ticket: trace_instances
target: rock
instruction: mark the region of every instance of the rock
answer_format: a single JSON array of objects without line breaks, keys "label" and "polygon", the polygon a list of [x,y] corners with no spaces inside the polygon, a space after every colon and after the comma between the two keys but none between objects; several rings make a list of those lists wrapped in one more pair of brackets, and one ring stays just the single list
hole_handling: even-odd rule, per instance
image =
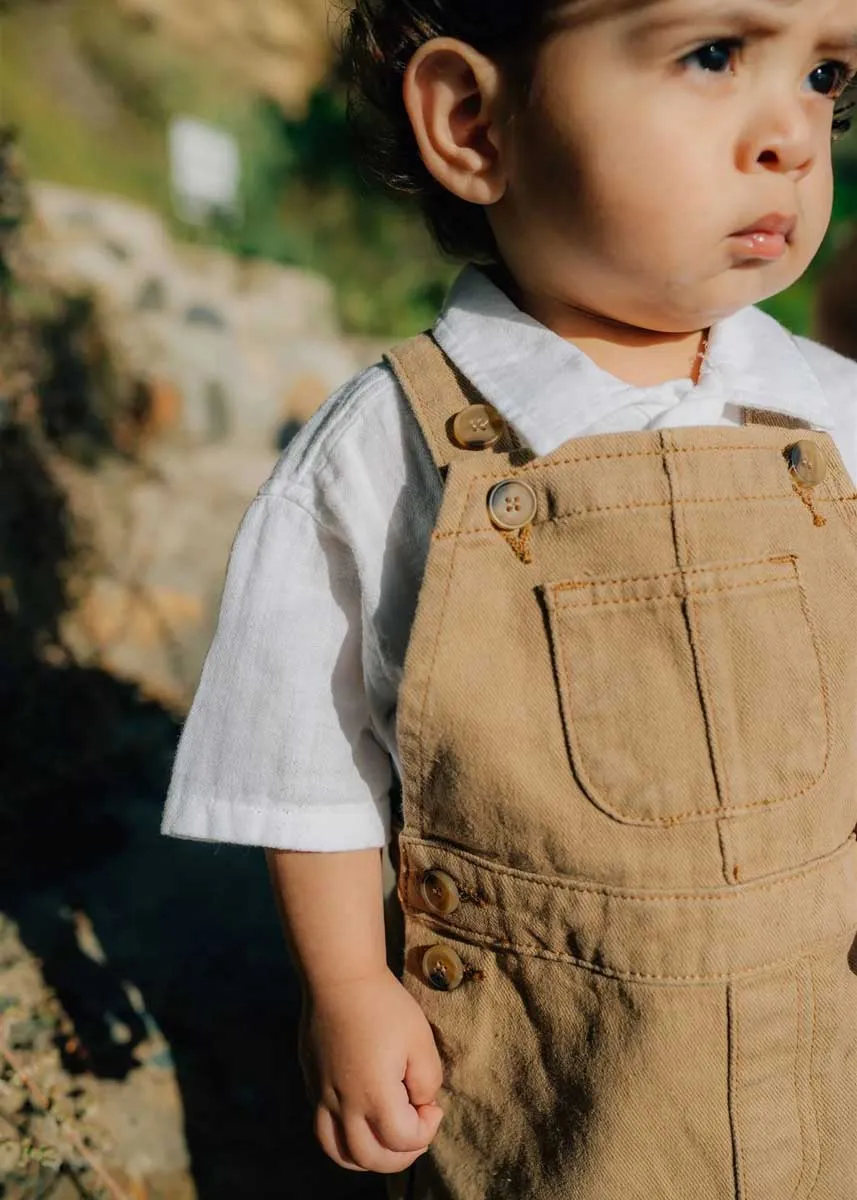
[{"label": "rock", "polygon": [[50,1194],[51,1200],[80,1200],[80,1192],[70,1178],[64,1176]]},{"label": "rock", "polygon": [[99,317],[111,356],[139,390],[138,428],[124,428],[120,437],[124,450],[163,436],[193,447],[228,439],[250,446],[274,448],[284,419],[305,420],[324,399],[377,354],[378,344],[341,335],[332,285],[315,274],[266,262],[243,262],[218,249],[174,244],[158,218],[128,202],[43,183],[32,190],[39,231],[31,247],[47,280],[64,289],[91,291],[96,296]]},{"label": "rock", "polygon": [[171,383],[156,377],[148,380],[136,380],[134,398],[128,410],[114,427],[114,435],[118,449],[129,454],[137,454],[151,441],[177,434],[181,431],[183,406],[181,392]]},{"label": "rock", "polygon": [[147,276],[141,285],[135,304],[136,309],[142,312],[149,311],[162,312],[168,305],[168,295],[164,281],[156,276]]},{"label": "rock", "polygon": [[333,59],[339,11],[325,0],[247,0],[242,5],[230,0],[211,0],[203,5],[194,0],[119,0],[123,10],[160,28],[178,43],[211,58],[255,90],[268,95],[294,117],[302,112],[310,94],[328,73]]},{"label": "rock", "polygon": [[55,466],[76,515],[82,522],[93,548],[94,571],[77,580],[78,605],[65,619],[64,636],[81,661],[98,664],[121,678],[138,682],[145,693],[177,711],[189,705],[213,631],[230,547],[244,510],[273,467],[276,450],[252,451],[223,443],[190,453],[164,446],[150,451],[147,469],[116,461],[91,474],[62,461]]},{"label": "rock", "polygon": [[125,1172],[130,1179],[147,1180],[154,1173],[164,1176],[179,1174],[187,1178],[188,1156],[183,1136],[181,1098],[174,1075],[166,1072],[137,1069],[121,1081],[93,1078],[90,1083],[98,1125],[103,1132],[111,1160],[122,1164]]},{"label": "rock", "polygon": [[12,1139],[0,1138],[0,1179],[7,1177],[19,1166],[21,1154],[19,1143]]},{"label": "rock", "polygon": [[218,331],[226,328],[226,323],[223,317],[212,307],[201,304],[194,304],[189,306],[184,315],[186,325],[197,325],[204,326]]}]

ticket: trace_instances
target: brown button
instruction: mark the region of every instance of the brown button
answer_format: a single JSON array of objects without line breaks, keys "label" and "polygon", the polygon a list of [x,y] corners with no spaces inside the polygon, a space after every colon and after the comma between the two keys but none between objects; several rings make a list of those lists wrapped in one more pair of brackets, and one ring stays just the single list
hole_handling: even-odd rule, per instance
[{"label": "brown button", "polygon": [[423,956],[422,966],[425,977],[430,986],[436,990],[445,991],[451,991],[457,989],[464,980],[464,966],[456,952],[446,945],[440,944],[429,948]]},{"label": "brown button", "polygon": [[455,416],[452,426],[452,439],[460,448],[477,450],[491,447],[499,441],[505,430],[505,424],[502,417],[492,405],[485,403],[479,403],[467,407]]},{"label": "brown button", "polygon": [[536,515],[538,504],[536,494],[530,485],[518,480],[507,480],[493,486],[488,495],[488,507],[491,523],[501,530],[516,530],[531,523]]},{"label": "brown button", "polygon": [[827,465],[823,452],[818,444],[809,440],[802,440],[787,448],[785,452],[790,471],[801,486],[812,487],[822,484],[827,474]]},{"label": "brown button", "polygon": [[428,908],[437,914],[445,916],[450,914],[456,910],[461,902],[457,886],[452,877],[440,870],[429,870],[423,875],[420,886],[421,895]]}]

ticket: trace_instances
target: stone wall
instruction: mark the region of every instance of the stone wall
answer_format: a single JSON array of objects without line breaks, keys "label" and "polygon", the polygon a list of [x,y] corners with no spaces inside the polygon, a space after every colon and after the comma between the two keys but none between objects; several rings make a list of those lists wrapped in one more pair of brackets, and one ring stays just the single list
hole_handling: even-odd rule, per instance
[{"label": "stone wall", "polygon": [[42,183],[32,188],[36,221],[30,247],[45,278],[62,289],[82,289],[95,295],[114,353],[152,391],[152,417],[161,433],[180,435],[186,443],[236,442],[257,447],[275,447],[281,425],[291,419],[305,420],[325,396],[381,351],[377,342],[345,337],[340,331],[332,285],[318,275],[261,261],[242,261],[217,250],[173,243],[158,216],[124,200]]},{"label": "stone wall", "polygon": [[382,343],[344,337],[339,328],[332,287],[320,277],[268,263],[243,263],[222,252],[173,244],[158,217],[118,199],[42,184],[33,187],[35,218],[29,249],[44,277],[61,290],[85,290],[94,296],[104,337],[119,371],[136,385],[142,403],[133,425],[114,431],[130,457],[110,460],[92,473],[60,459],[56,469],[95,554],[96,567],[81,584],[80,602],[67,623],[66,637],[80,659],[141,684],[146,692],[173,708],[184,709],[192,695],[214,626],[229,549],[243,511],[272,468],[286,425],[299,426],[334,389],[382,353]]}]

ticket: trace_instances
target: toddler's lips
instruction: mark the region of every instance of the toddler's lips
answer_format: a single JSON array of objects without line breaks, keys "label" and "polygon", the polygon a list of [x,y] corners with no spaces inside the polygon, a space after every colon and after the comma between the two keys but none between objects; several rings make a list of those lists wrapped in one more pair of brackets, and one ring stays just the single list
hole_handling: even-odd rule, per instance
[{"label": "toddler's lips", "polygon": [[742,246],[748,258],[768,260],[776,260],[782,257],[791,241],[796,225],[796,218],[784,216],[780,214],[771,214],[743,230],[732,235],[732,239]]}]

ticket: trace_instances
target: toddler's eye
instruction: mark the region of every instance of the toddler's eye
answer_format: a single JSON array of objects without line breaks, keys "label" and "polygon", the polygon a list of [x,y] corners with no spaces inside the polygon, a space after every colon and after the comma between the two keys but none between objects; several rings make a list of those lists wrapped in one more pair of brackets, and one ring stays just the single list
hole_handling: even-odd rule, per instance
[{"label": "toddler's eye", "polygon": [[852,73],[847,64],[836,61],[829,61],[821,64],[809,75],[808,79],[811,89],[820,95],[833,98],[839,98],[848,86],[851,79]]},{"label": "toddler's eye", "polygon": [[742,46],[741,40],[733,38],[716,40],[698,48],[682,59],[682,63],[692,67],[698,68],[707,73],[718,74],[724,74],[731,73],[735,66],[736,58]]}]

